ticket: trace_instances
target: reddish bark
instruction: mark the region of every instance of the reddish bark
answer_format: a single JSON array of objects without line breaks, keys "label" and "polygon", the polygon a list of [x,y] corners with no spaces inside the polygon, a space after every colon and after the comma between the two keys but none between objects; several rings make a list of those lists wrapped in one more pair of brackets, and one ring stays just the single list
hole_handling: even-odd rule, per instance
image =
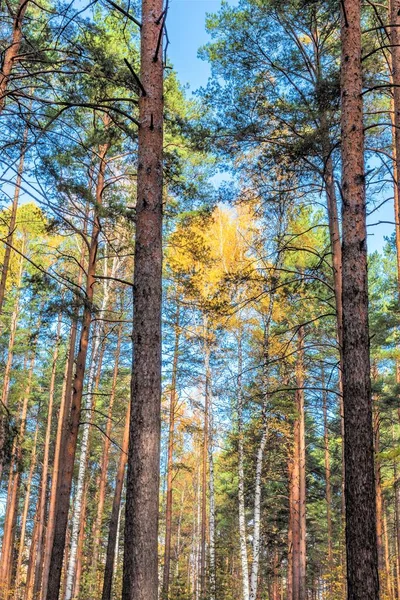
[{"label": "reddish bark", "polygon": [[175,339],[173,359],[169,411],[169,431],[168,446],[167,469],[166,515],[166,525],[164,558],[163,577],[163,586],[162,591],[165,599],[168,599],[169,590],[170,570],[171,550],[172,528],[173,472],[174,467],[173,462],[175,423],[175,416],[177,397],[177,375],[179,351],[179,340],[180,336],[179,323],[179,305],[177,300],[175,328]]},{"label": "reddish bark", "polygon": [[343,352],[343,392],[345,435],[345,475],[347,576],[348,600],[378,600],[379,594],[374,465],[369,343],[367,269],[367,250],[364,145],[361,53],[361,0],[343,0],[341,7],[341,76],[342,200],[342,229],[343,233],[342,262]]},{"label": "reddish bark", "polygon": [[133,351],[134,355],[131,392],[132,405],[127,483],[122,599],[127,600],[158,600],[158,540],[161,383],[161,309],[162,287],[162,209],[163,175],[162,170],[163,148],[163,62],[162,58],[163,0],[142,0],[141,57],[140,79],[145,91],[139,98],[139,122],[135,253],[134,276]]},{"label": "reddish bark", "polygon": [[13,22],[12,39],[4,54],[3,65],[0,74],[0,115],[3,110],[7,93],[8,84],[12,70],[14,66],[20,50],[22,39],[22,24],[29,1],[30,0],[19,0]]}]

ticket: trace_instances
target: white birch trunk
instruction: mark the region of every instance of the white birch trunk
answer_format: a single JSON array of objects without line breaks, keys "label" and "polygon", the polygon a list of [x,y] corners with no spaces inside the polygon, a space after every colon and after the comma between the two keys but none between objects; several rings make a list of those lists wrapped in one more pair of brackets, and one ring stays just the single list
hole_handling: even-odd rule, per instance
[{"label": "white birch trunk", "polygon": [[242,340],[240,331],[238,341],[238,375],[237,406],[238,428],[238,493],[239,515],[239,527],[240,549],[242,573],[242,584],[243,600],[249,600],[250,591],[249,584],[249,572],[247,546],[246,526],[245,515],[245,497],[244,474],[244,451],[243,428],[243,403],[242,380]]},{"label": "white birch trunk", "polygon": [[254,503],[254,519],[253,542],[253,557],[250,584],[250,600],[256,600],[257,594],[258,578],[260,551],[260,528],[261,506],[261,483],[263,462],[264,452],[267,440],[268,432],[268,423],[266,415],[265,413],[263,416],[263,429],[260,443],[257,454]]},{"label": "white birch trunk", "polygon": [[209,600],[215,600],[216,592],[216,569],[215,546],[215,502],[214,479],[213,447],[212,418],[212,407],[210,402],[209,411],[210,411],[209,426],[209,557],[210,563],[209,567],[210,575],[210,583]]},{"label": "white birch trunk", "polygon": [[268,371],[269,349],[269,325],[272,313],[272,300],[264,326],[264,345],[263,390],[262,419],[262,433],[260,443],[257,454],[256,465],[254,505],[254,513],[253,517],[254,521],[253,536],[253,557],[250,581],[250,600],[256,600],[257,596],[258,578],[260,555],[260,531],[261,509],[262,473],[264,453],[268,436],[268,388],[269,382]]}]

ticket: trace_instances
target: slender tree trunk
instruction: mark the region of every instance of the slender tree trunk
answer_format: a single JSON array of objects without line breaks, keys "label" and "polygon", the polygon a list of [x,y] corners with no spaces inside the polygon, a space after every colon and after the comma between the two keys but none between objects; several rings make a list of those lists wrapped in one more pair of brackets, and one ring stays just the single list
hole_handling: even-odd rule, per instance
[{"label": "slender tree trunk", "polygon": [[12,563],[16,522],[17,516],[20,486],[21,476],[22,444],[24,438],[28,408],[30,398],[32,381],[35,359],[33,355],[30,364],[27,384],[24,392],[18,437],[14,442],[12,463],[10,470],[7,498],[7,503],[4,527],[2,550],[0,564],[0,575],[2,598],[7,598],[9,594],[9,587],[11,576]]},{"label": "slender tree trunk", "polygon": [[377,549],[372,414],[370,371],[368,313],[366,212],[361,52],[361,0],[343,0],[341,7],[341,38],[342,50],[341,65],[342,199],[342,225],[343,235],[342,258],[343,356],[343,389],[345,432],[345,471],[347,578],[349,600],[377,600],[379,596],[378,561]]},{"label": "slender tree trunk", "polygon": [[162,270],[163,122],[163,0],[142,0],[141,55],[140,77],[144,90],[139,99],[139,122],[135,255],[134,272],[133,364],[131,394],[132,404],[126,499],[123,578],[122,600],[158,600],[158,546],[159,486],[161,383],[161,324]]},{"label": "slender tree trunk", "polygon": [[88,494],[88,490],[89,484],[88,479],[85,484],[83,494],[82,501],[82,505],[81,520],[76,555],[75,576],[73,584],[73,589],[72,598],[78,598],[80,590],[81,580],[83,565],[83,552],[85,536],[86,518],[86,513]]},{"label": "slender tree trunk", "polygon": [[[14,350],[14,346],[18,320],[20,309],[20,290],[25,259],[21,255],[17,284],[17,290],[10,326],[10,334],[8,346],[7,359],[4,372],[3,384],[0,405],[0,481],[1,481],[4,464],[7,456],[7,445],[8,441],[7,437],[8,429],[7,423],[9,415],[8,412],[8,400]],[[24,238],[21,251],[23,255],[25,248],[25,238]]]},{"label": "slender tree trunk", "polygon": [[7,93],[8,84],[11,73],[20,50],[22,39],[22,24],[28,4],[29,0],[19,0],[14,18],[12,34],[12,39],[4,54],[3,63],[0,73],[0,115],[3,110]]},{"label": "slender tree trunk", "polygon": [[[328,409],[327,403],[328,395],[325,389],[323,389],[323,408],[324,428],[324,453],[325,475],[325,487],[326,509],[328,553],[328,571],[329,589],[332,587],[330,583],[333,570],[333,545],[332,522],[332,511],[331,472],[330,462],[331,464],[329,441]],[[322,376],[321,380],[323,388],[325,387],[325,381],[324,372],[322,368]]]},{"label": "slender tree trunk", "polygon": [[250,600],[257,600],[258,577],[260,554],[261,514],[261,491],[263,459],[268,436],[268,420],[266,412],[266,407],[264,407],[262,417],[262,430],[260,443],[258,447],[256,462],[255,484],[254,499],[254,509],[253,518],[254,522],[253,531],[253,557],[250,580]]},{"label": "slender tree trunk", "polygon": [[295,505],[293,495],[294,468],[293,451],[290,447],[288,455],[288,479],[289,511],[288,534],[288,551],[287,574],[287,600],[293,600],[293,577],[294,565],[293,556],[294,554],[293,539],[295,512],[294,507]]},{"label": "slender tree trunk", "polygon": [[204,353],[205,382],[204,413],[203,441],[202,450],[202,486],[201,509],[201,530],[200,553],[200,600],[205,600],[207,591],[207,581],[206,577],[207,563],[207,482],[209,454],[209,422],[210,400],[210,355],[209,334],[207,316],[204,319],[204,330],[205,344]]},{"label": "slender tree trunk", "polygon": [[[61,580],[61,575],[67,528],[69,505],[78,435],[79,425],[81,418],[81,409],[88,344],[92,314],[92,307],[94,291],[98,244],[100,232],[100,223],[97,208],[94,214],[92,233],[90,242],[86,286],[86,302],[83,315],[78,353],[74,381],[70,415],[66,435],[65,445],[62,449],[62,456],[60,456],[60,470],[57,482],[57,499],[55,513],[53,543],[51,553],[49,572],[51,576],[48,580],[46,600],[58,600]],[[98,208],[101,204],[104,185],[104,176],[106,164],[105,159],[109,144],[105,144],[99,151],[100,163],[96,191],[96,203]]]},{"label": "slender tree trunk", "polygon": [[272,311],[272,301],[270,309],[264,328],[264,361],[263,376],[264,394],[263,398],[261,419],[262,419],[261,437],[257,452],[256,464],[254,496],[253,529],[253,536],[252,551],[253,557],[250,578],[250,600],[257,600],[261,541],[261,506],[262,484],[262,473],[265,449],[268,437],[268,398],[269,376],[268,370],[269,356],[269,327]]},{"label": "slender tree trunk", "polygon": [[293,551],[292,562],[292,600],[305,600],[307,591],[306,590],[306,500],[305,435],[304,386],[304,330],[301,326],[298,333],[298,354],[296,368],[296,383],[295,402],[296,416],[294,426],[294,442],[291,490],[292,534]]},{"label": "slender tree trunk", "polygon": [[93,591],[98,589],[97,580],[97,575],[99,550],[101,527],[103,516],[106,490],[109,456],[111,440],[112,418],[112,414],[116,392],[116,388],[119,368],[119,362],[122,332],[122,324],[119,329],[117,345],[115,356],[114,368],[112,384],[106,428],[103,447],[100,471],[100,477],[98,501],[96,518],[93,529],[93,541],[92,569]]},{"label": "slender tree trunk", "polygon": [[81,528],[85,519],[84,506],[84,501],[85,481],[90,451],[90,433],[93,411],[96,400],[96,393],[100,378],[102,364],[103,352],[100,350],[102,342],[98,331],[94,336],[92,353],[85,404],[85,418],[80,446],[79,466],[75,492],[74,507],[72,518],[71,540],[66,578],[65,595],[65,600],[71,600],[73,596],[74,584],[76,580],[76,566],[78,547]]},{"label": "slender tree trunk", "polygon": [[174,470],[174,455],[175,414],[177,401],[177,376],[179,353],[180,325],[180,314],[179,299],[177,299],[177,303],[175,323],[175,339],[172,372],[170,395],[169,418],[169,431],[168,446],[167,469],[166,517],[166,528],[164,557],[163,580],[163,586],[162,590],[164,598],[167,599],[169,595],[170,567],[171,555],[172,523],[173,480]]},{"label": "slender tree trunk", "polygon": [[19,541],[18,554],[16,566],[16,573],[14,585],[14,600],[17,600],[22,597],[20,586],[21,586],[22,568],[22,564],[25,551],[25,541],[31,492],[33,475],[36,467],[37,459],[37,441],[39,429],[39,414],[38,416],[33,443],[29,472],[26,485],[25,498],[21,521],[21,528]]},{"label": "slender tree trunk", "polygon": [[299,503],[300,519],[300,600],[305,600],[307,592],[306,583],[306,455],[305,432],[304,382],[304,331],[302,326],[299,330],[298,353],[299,353],[296,377],[296,381],[297,389],[296,393],[300,424],[299,428],[300,472],[300,505]]},{"label": "slender tree trunk", "polygon": [[249,573],[247,547],[246,520],[245,517],[245,489],[244,466],[244,450],[243,427],[243,396],[242,381],[243,361],[242,338],[242,331],[239,331],[238,338],[238,373],[237,404],[238,432],[238,494],[239,516],[239,529],[240,547],[242,574],[242,586],[243,600],[249,600]]},{"label": "slender tree trunk", "polygon": [[213,422],[211,397],[211,380],[210,369],[209,372],[209,382],[208,387],[210,391],[209,425],[208,459],[209,463],[209,592],[208,596],[209,600],[215,600],[216,596],[216,566],[215,543],[215,493],[214,470],[213,447]]},{"label": "slender tree trunk", "polygon": [[[63,382],[63,388],[60,405],[55,444],[54,456],[48,515],[45,542],[43,552],[43,562],[41,596],[41,600],[46,600],[47,594],[51,556],[54,538],[56,512],[59,474],[61,470],[60,458],[64,455],[64,448],[67,438],[67,426],[69,417],[72,398],[72,386],[78,323],[78,310],[76,307],[71,324],[69,349],[67,354]],[[82,284],[86,245],[82,242],[80,261],[80,267],[77,280],[78,288]],[[87,207],[83,229],[83,235],[86,236],[87,232],[87,225],[88,209]]]},{"label": "slender tree trunk", "polygon": [[130,405],[128,404],[125,421],[125,425],[122,444],[122,449],[119,460],[117,471],[112,508],[108,531],[108,541],[107,546],[102,595],[102,600],[111,600],[112,590],[112,585],[114,570],[114,560],[116,552],[117,534],[121,501],[122,492],[124,480],[125,469],[128,457],[128,452],[130,413]]},{"label": "slender tree trunk", "polygon": [[52,363],[50,379],[48,409],[44,448],[43,462],[40,486],[40,501],[39,499],[40,510],[38,518],[38,543],[35,560],[35,572],[34,595],[35,599],[40,591],[40,586],[42,577],[43,553],[43,548],[45,528],[46,506],[46,502],[48,487],[49,464],[50,460],[51,434],[51,428],[53,416],[53,410],[55,387],[57,366],[61,334],[62,316],[60,312],[58,319],[57,331]]},{"label": "slender tree trunk", "polygon": [[400,0],[389,0],[389,11],[390,27],[388,28],[390,40],[391,68],[391,79],[393,86],[393,99],[391,104],[392,112],[392,132],[393,142],[392,146],[393,150],[394,182],[394,204],[395,222],[396,242],[397,268],[399,292],[400,294],[400,28]]}]

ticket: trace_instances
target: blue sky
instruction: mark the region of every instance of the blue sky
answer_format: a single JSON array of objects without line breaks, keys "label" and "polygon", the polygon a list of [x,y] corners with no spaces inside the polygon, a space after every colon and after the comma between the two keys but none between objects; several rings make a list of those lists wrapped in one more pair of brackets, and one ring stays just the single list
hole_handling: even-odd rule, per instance
[{"label": "blue sky", "polygon": [[[205,22],[207,13],[217,12],[221,5],[221,0],[170,0],[170,7],[167,25],[170,44],[168,50],[168,56],[177,72],[181,83],[189,85],[189,94],[193,92],[198,88],[206,84],[210,73],[209,65],[197,57],[199,47],[210,41],[205,29]],[[390,235],[394,229],[394,225],[386,224],[369,227],[368,234],[368,243],[369,251],[380,250],[384,243],[384,236]],[[394,221],[392,201],[389,201],[369,218],[369,223],[375,223],[379,221]],[[237,4],[236,0],[229,0],[229,4]],[[383,199],[377,198],[376,204],[380,203]]]}]

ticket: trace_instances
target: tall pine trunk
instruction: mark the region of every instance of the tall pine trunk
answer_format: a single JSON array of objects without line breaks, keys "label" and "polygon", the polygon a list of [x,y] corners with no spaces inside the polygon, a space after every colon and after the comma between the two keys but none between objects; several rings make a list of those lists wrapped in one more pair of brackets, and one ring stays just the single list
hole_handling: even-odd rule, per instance
[{"label": "tall pine trunk", "polygon": [[341,7],[341,92],[342,212],[342,226],[343,234],[342,257],[343,356],[343,393],[345,432],[345,475],[347,578],[349,600],[378,600],[379,592],[373,442],[372,410],[369,345],[367,268],[367,246],[362,83],[361,54],[361,0],[343,0]]},{"label": "tall pine trunk", "polygon": [[127,482],[125,524],[122,600],[158,600],[158,560],[159,474],[161,417],[161,334],[163,174],[162,170],[163,148],[163,33],[164,16],[162,0],[142,0],[141,55],[140,79],[144,90],[139,99],[139,121],[136,226],[134,266],[133,359],[131,394],[132,405]]}]

